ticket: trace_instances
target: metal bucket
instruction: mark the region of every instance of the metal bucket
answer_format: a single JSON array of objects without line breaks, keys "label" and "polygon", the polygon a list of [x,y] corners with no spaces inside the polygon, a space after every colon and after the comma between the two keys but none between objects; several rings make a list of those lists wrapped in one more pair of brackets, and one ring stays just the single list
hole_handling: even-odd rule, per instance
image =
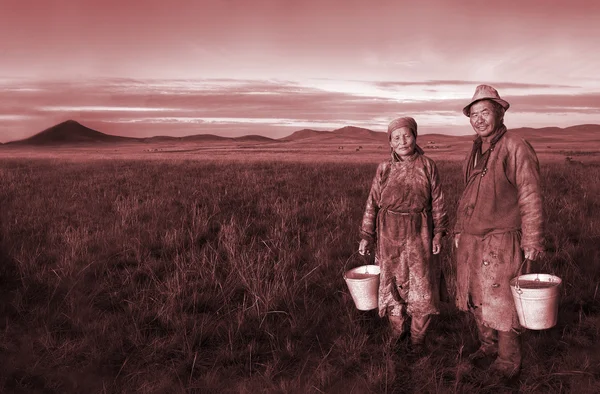
[{"label": "metal bucket", "polygon": [[350,291],[350,293],[357,309],[362,310],[371,310],[378,307],[378,294],[380,278],[380,267],[376,265],[364,265],[351,269],[344,274],[344,278]]},{"label": "metal bucket", "polygon": [[526,274],[513,278],[510,282],[511,289],[517,312],[520,323],[523,327],[534,330],[541,330],[550,328],[557,324],[559,292],[562,281],[559,277],[548,274]]}]

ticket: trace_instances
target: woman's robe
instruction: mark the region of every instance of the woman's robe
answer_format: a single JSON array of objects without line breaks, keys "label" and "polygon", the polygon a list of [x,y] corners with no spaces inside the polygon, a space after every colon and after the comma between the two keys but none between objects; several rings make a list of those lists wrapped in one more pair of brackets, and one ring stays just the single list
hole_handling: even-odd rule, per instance
[{"label": "woman's robe", "polygon": [[378,166],[367,201],[360,232],[363,239],[367,239],[376,244],[375,255],[381,270],[379,294],[379,313],[381,317],[388,313],[397,317],[406,311],[409,315],[425,315],[439,313],[439,285],[441,269],[437,258],[432,253],[432,242],[434,234],[447,232],[448,222],[438,172],[434,162],[422,154],[416,153],[400,161],[393,159],[382,163]]}]

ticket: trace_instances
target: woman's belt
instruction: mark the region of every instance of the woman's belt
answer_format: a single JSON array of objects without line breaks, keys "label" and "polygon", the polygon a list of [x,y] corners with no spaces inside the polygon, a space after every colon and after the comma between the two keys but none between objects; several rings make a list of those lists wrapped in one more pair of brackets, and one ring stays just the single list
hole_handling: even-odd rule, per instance
[{"label": "woman's belt", "polygon": [[408,210],[394,210],[387,208],[382,208],[381,207],[380,212],[386,213],[390,213],[396,215],[412,215],[425,213],[429,213],[431,212],[431,208]]}]

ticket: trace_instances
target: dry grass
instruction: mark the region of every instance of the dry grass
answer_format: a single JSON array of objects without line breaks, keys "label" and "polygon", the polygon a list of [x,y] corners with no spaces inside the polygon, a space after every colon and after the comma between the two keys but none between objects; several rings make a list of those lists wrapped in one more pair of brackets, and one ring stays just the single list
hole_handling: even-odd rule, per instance
[{"label": "dry grass", "polygon": [[[475,334],[468,316],[457,313],[449,303],[433,325],[425,357],[408,356],[406,345],[393,346],[387,337],[386,322],[371,312],[356,311],[342,277],[345,268],[362,263],[356,256],[359,223],[375,164],[267,162],[236,163],[160,160],[145,161],[105,160],[84,162],[3,159],[0,174],[1,233],[0,300],[0,389],[5,392],[146,392],[324,392],[373,393],[388,392],[597,392],[600,388],[600,309],[599,305],[600,259],[600,166],[574,166],[564,162],[542,166],[550,252],[540,270],[557,274],[564,280],[558,325],[550,330],[524,333],[525,365],[521,379],[508,388],[465,362],[465,355],[476,347]],[[452,219],[461,183],[459,163],[439,162]],[[451,300],[454,269],[447,240],[442,260]]]}]

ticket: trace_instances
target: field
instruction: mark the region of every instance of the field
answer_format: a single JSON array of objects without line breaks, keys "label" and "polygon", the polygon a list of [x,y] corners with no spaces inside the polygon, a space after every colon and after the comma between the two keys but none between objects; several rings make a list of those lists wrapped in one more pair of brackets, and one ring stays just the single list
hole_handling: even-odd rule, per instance
[{"label": "field", "polygon": [[[549,252],[537,268],[563,278],[558,325],[546,331],[527,331],[523,336],[524,362],[520,379],[510,387],[489,377],[485,369],[472,368],[465,356],[478,347],[471,317],[456,311],[452,303],[455,266],[448,238],[441,258],[445,287],[443,313],[433,321],[424,357],[410,356],[406,344],[394,346],[388,338],[387,321],[370,312],[356,311],[342,276],[346,269],[364,263],[357,254],[358,228],[369,186],[376,167],[375,162],[312,162],[245,160],[191,160],[160,156],[150,160],[105,159],[69,160],[58,158],[12,158],[5,155],[0,160],[0,259],[0,391],[30,393],[296,392],[300,393],[485,392],[565,392],[592,393],[600,391],[600,164],[571,161],[543,162],[542,169]],[[452,223],[461,185],[460,162],[438,161]]]}]

